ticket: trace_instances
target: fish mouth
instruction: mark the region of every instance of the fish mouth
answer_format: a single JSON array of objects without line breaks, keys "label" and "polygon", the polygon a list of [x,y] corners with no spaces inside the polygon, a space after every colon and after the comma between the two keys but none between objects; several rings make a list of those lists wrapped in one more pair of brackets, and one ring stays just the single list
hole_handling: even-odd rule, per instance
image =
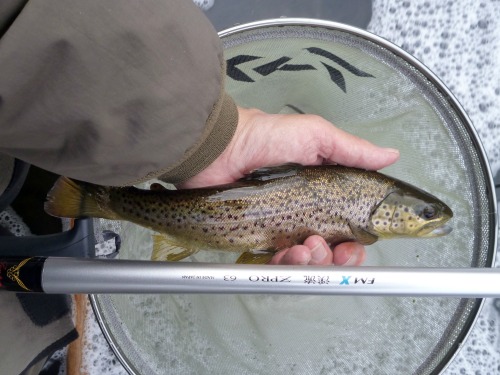
[{"label": "fish mouth", "polygon": [[446,224],[435,228],[429,232],[421,235],[421,237],[427,238],[430,237],[437,237],[444,236],[448,234],[452,231],[452,227],[450,225]]}]

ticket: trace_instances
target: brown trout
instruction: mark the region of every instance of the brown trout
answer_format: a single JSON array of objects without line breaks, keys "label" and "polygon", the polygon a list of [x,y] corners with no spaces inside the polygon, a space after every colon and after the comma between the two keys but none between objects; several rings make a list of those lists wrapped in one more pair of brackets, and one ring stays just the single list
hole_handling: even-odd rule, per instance
[{"label": "brown trout", "polygon": [[320,235],[332,245],[347,241],[357,241],[368,246],[378,240],[399,237],[435,237],[447,234],[452,230],[445,224],[453,215],[451,209],[436,197],[408,184],[377,172],[332,165],[314,166],[285,165],[257,170],[233,184],[204,188],[181,190],[144,190],[131,187],[107,187],[74,181],[61,176],[48,195],[45,210],[53,216],[77,218],[86,216],[129,221],[161,233],[155,239],[152,260],[177,261],[200,250],[221,250],[242,252],[239,263],[266,263],[277,250],[301,243],[312,234]]}]

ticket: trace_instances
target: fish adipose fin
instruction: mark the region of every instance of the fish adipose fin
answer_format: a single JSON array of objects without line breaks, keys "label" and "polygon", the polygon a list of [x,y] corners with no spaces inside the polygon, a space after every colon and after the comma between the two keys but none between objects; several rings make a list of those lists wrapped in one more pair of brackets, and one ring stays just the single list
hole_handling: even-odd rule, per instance
[{"label": "fish adipose fin", "polygon": [[188,249],[184,248],[182,244],[178,243],[175,239],[169,236],[163,235],[153,235],[153,250],[151,260],[156,261],[168,261],[172,262],[179,261],[185,258],[198,252],[198,249]]},{"label": "fish adipose fin", "polygon": [[91,217],[98,217],[112,220],[121,219],[106,205],[109,195],[109,188],[88,183],[75,181],[65,177],[60,177],[49,192],[44,207],[45,211],[52,216],[72,218]]},{"label": "fish adipose fin", "polygon": [[304,168],[302,165],[294,163],[289,163],[278,166],[264,167],[252,171],[241,179],[244,181],[249,181],[253,180],[262,181],[266,181],[279,178],[294,176],[302,169]]},{"label": "fish adipose fin", "polygon": [[240,255],[236,262],[238,264],[265,264],[269,262],[273,256],[275,254],[271,253],[259,253],[245,252]]},{"label": "fish adipose fin", "polygon": [[349,223],[349,228],[350,226],[351,231],[355,237],[357,242],[361,243],[363,245],[370,245],[374,243],[378,240],[378,237],[368,232]]}]

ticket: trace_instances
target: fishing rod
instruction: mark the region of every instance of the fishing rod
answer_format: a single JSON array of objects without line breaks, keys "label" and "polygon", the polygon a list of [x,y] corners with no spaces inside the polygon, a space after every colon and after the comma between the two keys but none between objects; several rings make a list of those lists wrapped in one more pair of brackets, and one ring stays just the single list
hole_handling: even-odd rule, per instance
[{"label": "fishing rod", "polygon": [[177,263],[111,259],[50,257],[0,257],[0,290],[55,294],[77,294],[146,293],[150,294],[163,293],[266,294],[348,295],[383,296],[435,296],[480,298],[485,297],[500,297],[500,269],[490,268],[432,268],[376,267],[366,266],[358,267],[293,266],[190,263],[186,262]]}]

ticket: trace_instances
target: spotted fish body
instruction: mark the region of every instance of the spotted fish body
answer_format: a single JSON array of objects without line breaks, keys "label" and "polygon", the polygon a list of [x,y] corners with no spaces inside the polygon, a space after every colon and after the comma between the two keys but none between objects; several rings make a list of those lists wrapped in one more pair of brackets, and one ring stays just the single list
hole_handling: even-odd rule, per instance
[{"label": "spotted fish body", "polygon": [[[124,188],[102,187],[85,183],[78,183],[64,178],[58,181],[48,197],[45,210],[52,215],[70,217],[91,216],[130,221],[168,235],[170,245],[190,250],[186,255],[201,249],[210,249],[243,252],[267,251],[271,253],[300,243],[313,234],[321,235],[331,244],[354,240],[365,244],[373,243],[379,238],[387,238],[401,236],[428,236],[452,216],[451,210],[436,198],[410,185],[376,172],[331,165],[307,167],[292,165],[259,169],[236,183],[215,187],[174,191],[164,190],[160,191],[142,190],[131,187]],[[427,207],[427,217],[419,223],[412,220],[423,216],[422,210]],[[450,230],[442,230],[443,235]]]},{"label": "spotted fish body", "polygon": [[362,191],[359,178],[354,176],[357,171],[348,176],[341,168],[334,168],[341,173],[334,173],[332,167],[317,167],[315,168],[304,168],[287,176],[270,178],[254,174],[246,180],[228,187],[193,190],[179,194],[172,194],[172,198],[162,202],[161,207],[171,214],[164,221],[158,219],[159,227],[151,227],[156,230],[168,232],[172,236],[181,237],[189,233],[189,238],[183,240],[193,242],[191,246],[203,246],[214,249],[241,251],[260,250],[279,250],[302,242],[311,234],[319,234],[329,242],[341,242],[356,239],[349,227],[353,225],[362,228],[367,226],[371,210],[384,198],[390,183],[376,180],[380,175],[373,175],[364,182],[372,187]]}]

